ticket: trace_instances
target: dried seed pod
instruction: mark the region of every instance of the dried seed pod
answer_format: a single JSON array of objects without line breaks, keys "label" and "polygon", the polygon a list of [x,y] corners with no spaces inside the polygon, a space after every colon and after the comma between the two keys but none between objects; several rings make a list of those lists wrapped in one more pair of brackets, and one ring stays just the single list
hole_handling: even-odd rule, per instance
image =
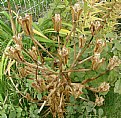
[{"label": "dried seed pod", "polygon": [[83,48],[84,47],[86,42],[86,39],[83,35],[79,37],[79,48]]},{"label": "dried seed pod", "polygon": [[97,31],[98,31],[102,28],[101,21],[97,20],[92,22],[91,21],[91,26],[90,29],[93,37],[95,35]]},{"label": "dried seed pod", "polygon": [[98,69],[105,60],[104,58],[100,59],[100,53],[95,53],[93,58],[92,59],[92,69],[94,70]]},{"label": "dried seed pod", "polygon": [[29,66],[25,66],[24,68],[27,74],[30,74],[35,75],[36,73],[36,69]]},{"label": "dried seed pod", "polygon": [[15,43],[16,44],[20,46],[22,48],[23,47],[22,38],[21,34],[18,34],[18,36],[13,36],[13,40]]},{"label": "dried seed pod", "polygon": [[78,21],[81,14],[82,10],[80,7],[80,5],[81,4],[77,3],[72,7],[71,6],[72,18],[73,23],[74,22]]},{"label": "dried seed pod", "polygon": [[27,100],[31,100],[31,97],[29,93],[26,93],[26,98]]},{"label": "dried seed pod", "polygon": [[44,79],[38,79],[37,81],[40,87],[40,91],[42,92],[46,90],[46,86],[45,81]]},{"label": "dried seed pod", "polygon": [[13,47],[12,46],[7,48],[5,54],[7,56],[10,58],[15,60],[19,62],[24,61],[24,58],[21,52],[21,48],[19,44],[18,46],[16,43],[15,48]]},{"label": "dried seed pod", "polygon": [[98,106],[102,106],[104,101],[104,99],[101,95],[101,97],[96,96],[95,105]]},{"label": "dried seed pod", "polygon": [[109,59],[109,63],[107,67],[110,71],[111,70],[114,69],[114,68],[119,66],[121,64],[121,60],[120,59],[119,60],[117,56],[113,56],[113,58]]},{"label": "dried seed pod", "polygon": [[20,68],[18,69],[20,77],[23,78],[27,76],[28,74],[28,73],[25,68]]},{"label": "dried seed pod", "polygon": [[31,56],[33,60],[37,60],[38,58],[36,47],[33,46],[31,51],[31,49],[29,49],[29,53]]},{"label": "dried seed pod", "polygon": [[52,20],[54,24],[54,30],[58,32],[61,30],[61,26],[62,22],[60,15],[61,14],[55,14],[55,17],[52,18]]},{"label": "dried seed pod", "polygon": [[98,91],[101,92],[108,92],[110,87],[109,83],[104,82],[102,83],[101,84],[98,88]]},{"label": "dried seed pod", "polygon": [[72,90],[73,93],[72,94],[76,97],[74,98],[78,98],[81,94],[83,94],[82,90],[84,86],[79,83],[71,83],[71,84],[73,88],[73,92]]},{"label": "dried seed pod", "polygon": [[62,60],[63,58],[63,63],[66,64],[67,64],[69,53],[69,48],[68,50],[65,46],[61,49],[63,50],[58,50],[59,56],[61,56]]},{"label": "dried seed pod", "polygon": [[64,46],[62,49],[62,56],[64,57],[68,56],[69,52],[69,50]]},{"label": "dried seed pod", "polygon": [[38,91],[39,91],[39,87],[40,88],[34,81],[32,84],[32,87]]},{"label": "dried seed pod", "polygon": [[101,53],[104,47],[105,45],[106,47],[106,42],[105,42],[101,39],[97,39],[96,42],[94,50],[94,53]]},{"label": "dried seed pod", "polygon": [[18,21],[26,35],[29,36],[29,35],[33,35],[32,24],[32,15],[28,14],[26,14],[24,18],[20,17],[19,16]]}]

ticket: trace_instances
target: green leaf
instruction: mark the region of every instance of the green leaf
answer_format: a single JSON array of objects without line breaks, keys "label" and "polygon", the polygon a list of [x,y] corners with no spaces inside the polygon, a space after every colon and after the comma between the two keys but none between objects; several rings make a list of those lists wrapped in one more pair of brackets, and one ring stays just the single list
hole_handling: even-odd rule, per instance
[{"label": "green leaf", "polygon": [[18,107],[16,111],[18,112],[22,112],[22,108],[20,107]]},{"label": "green leaf", "polygon": [[101,118],[101,116],[102,116],[104,112],[103,109],[99,108],[98,111],[99,117]]},{"label": "green leaf", "polygon": [[3,102],[3,99],[1,93],[0,96],[0,102]]},{"label": "green leaf", "polygon": [[57,8],[65,8],[65,5],[58,5]]},{"label": "green leaf", "polygon": [[115,48],[120,51],[121,51],[121,42],[120,44],[119,40],[115,40]]},{"label": "green leaf", "polygon": [[67,106],[67,111],[71,113],[75,112],[74,111],[73,107],[71,106]]},{"label": "green leaf", "polygon": [[16,118],[16,111],[10,111],[9,118]]},{"label": "green leaf", "polygon": [[41,37],[46,38],[44,39],[49,39],[43,34],[41,33],[43,32],[38,31],[34,29],[33,28],[33,32]]},{"label": "green leaf", "polygon": [[70,96],[70,101],[71,103],[75,102],[75,100],[74,96]]},{"label": "green leaf", "polygon": [[[66,35],[70,33],[70,31],[66,29],[61,29],[59,33],[63,35]],[[57,31],[53,31],[55,30],[52,28],[51,29],[47,29],[43,32],[46,33],[51,33],[49,32],[53,33]]]},{"label": "green leaf", "polygon": [[6,16],[7,19],[10,20],[10,16],[6,11],[2,11],[1,13],[0,11],[0,14],[4,14],[2,15]]},{"label": "green leaf", "polygon": [[86,106],[86,108],[87,112],[91,112],[92,111],[92,107],[88,106]]},{"label": "green leaf", "polygon": [[57,42],[49,39],[48,39],[38,36],[34,36],[37,40],[45,43],[55,43]]},{"label": "green leaf", "polygon": [[38,101],[39,100],[43,99],[42,98],[42,94],[38,93],[40,94],[37,94]]},{"label": "green leaf", "polygon": [[7,118],[7,115],[6,114],[2,114],[1,118]]},{"label": "green leaf", "polygon": [[4,30],[12,35],[12,31],[10,27],[9,29],[9,25],[8,27],[1,19],[0,22],[0,27],[1,25]]},{"label": "green leaf", "polygon": [[116,93],[117,93],[121,94],[121,79],[118,79],[115,84],[114,91]]}]

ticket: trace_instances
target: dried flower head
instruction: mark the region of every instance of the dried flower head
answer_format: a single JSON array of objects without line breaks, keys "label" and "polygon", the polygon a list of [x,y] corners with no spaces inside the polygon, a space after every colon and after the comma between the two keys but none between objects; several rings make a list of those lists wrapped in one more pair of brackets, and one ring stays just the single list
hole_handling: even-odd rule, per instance
[{"label": "dried flower head", "polygon": [[54,30],[58,32],[61,30],[61,26],[62,22],[60,15],[61,14],[55,14],[55,15],[52,19],[52,20],[54,24]]},{"label": "dried flower head", "polygon": [[98,88],[98,91],[101,92],[108,92],[110,88],[110,87],[109,83],[104,82],[102,83],[101,84]]},{"label": "dried flower head", "polygon": [[104,99],[101,95],[101,97],[96,96],[95,105],[98,106],[102,106],[104,101]]},{"label": "dried flower head", "polygon": [[96,42],[95,48],[94,49],[94,53],[101,53],[104,47],[105,45],[106,47],[106,43],[101,39],[97,39]]},{"label": "dried flower head", "polygon": [[32,15],[28,14],[26,14],[24,18],[20,17],[19,16],[18,21],[26,35],[29,36],[29,35],[33,35],[32,24]]},{"label": "dried flower head", "polygon": [[113,58],[109,59],[109,63],[107,68],[110,70],[114,69],[114,68],[119,66],[121,64],[121,60],[120,59],[119,60],[117,56],[113,56]]},{"label": "dried flower head", "polygon": [[104,58],[100,59],[100,53],[95,53],[92,59],[92,69],[94,70],[98,69],[105,60]]},{"label": "dried flower head", "polygon": [[71,6],[72,18],[73,22],[78,21],[81,14],[82,10],[80,7],[80,5],[81,4],[77,3],[72,7]]}]

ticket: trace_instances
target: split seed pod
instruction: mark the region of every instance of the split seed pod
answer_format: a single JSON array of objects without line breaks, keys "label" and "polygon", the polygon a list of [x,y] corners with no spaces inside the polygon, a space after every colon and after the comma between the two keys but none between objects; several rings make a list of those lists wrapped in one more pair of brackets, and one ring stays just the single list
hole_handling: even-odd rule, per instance
[{"label": "split seed pod", "polygon": [[33,35],[32,24],[32,15],[28,14],[26,14],[24,18],[20,17],[19,16],[18,21],[26,35],[29,36],[29,35]]},{"label": "split seed pod", "polygon": [[101,92],[108,92],[110,88],[110,87],[109,83],[104,82],[102,83],[101,84],[98,88],[98,91]]},{"label": "split seed pod", "polygon": [[110,59],[109,62],[108,67],[106,67],[110,70],[114,69],[114,68],[119,66],[121,64],[121,60],[117,58],[119,57],[116,56],[112,56],[114,57]]},{"label": "split seed pod", "polygon": [[104,99],[101,95],[101,97],[96,96],[95,105],[98,106],[102,106],[104,101]]},{"label": "split seed pod", "polygon": [[33,46],[32,49],[29,49],[29,53],[34,60],[37,60],[38,58],[36,47]]},{"label": "split seed pod", "polygon": [[54,30],[58,32],[61,30],[61,26],[62,22],[60,15],[61,14],[55,14],[55,15],[52,19],[52,20],[54,24]]},{"label": "split seed pod", "polygon": [[83,48],[84,47],[86,42],[86,38],[84,36],[80,36],[79,39],[79,48]]},{"label": "split seed pod", "polygon": [[99,53],[95,53],[93,58],[92,59],[92,69],[94,70],[98,69],[105,60],[104,58],[100,59],[100,54]]},{"label": "split seed pod", "polygon": [[68,50],[65,46],[61,49],[63,50],[58,50],[59,56],[61,56],[63,60],[63,63],[66,64],[67,64],[69,52],[69,48]]},{"label": "split seed pod", "polygon": [[94,53],[101,53],[104,47],[105,45],[106,47],[106,43],[101,39],[97,39],[96,42],[95,48],[94,49]]},{"label": "split seed pod", "polygon": [[91,22],[91,26],[90,29],[93,37],[95,35],[97,31],[98,31],[102,28],[101,21],[97,20],[99,21],[96,20],[96,21]]},{"label": "split seed pod", "polygon": [[22,37],[19,33],[18,36],[13,36],[13,40],[15,43],[16,44],[20,46],[22,49],[23,46],[22,41]]},{"label": "split seed pod", "polygon": [[78,21],[81,14],[82,10],[80,7],[80,5],[81,4],[77,3],[72,7],[71,6],[72,18],[73,22]]}]

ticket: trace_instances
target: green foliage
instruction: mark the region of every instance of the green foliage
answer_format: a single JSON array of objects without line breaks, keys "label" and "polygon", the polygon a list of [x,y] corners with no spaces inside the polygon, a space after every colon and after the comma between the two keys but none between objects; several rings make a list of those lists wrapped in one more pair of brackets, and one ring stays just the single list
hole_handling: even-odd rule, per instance
[{"label": "green foliage", "polygon": [[[120,37],[114,31],[114,27],[117,17],[118,9],[116,9],[115,2],[97,3],[93,6],[89,1],[85,1],[84,4],[80,2],[80,5],[83,10],[79,19],[76,31],[71,34],[66,46],[69,50],[69,56],[67,64],[63,65],[63,70],[67,71],[71,70],[70,78],[69,78],[72,83],[77,83],[81,84],[84,80],[97,77],[94,81],[90,81],[86,83],[84,88],[78,88],[83,90],[77,90],[74,95],[80,91],[84,94],[80,94],[76,97],[72,95],[69,98],[69,102],[65,103],[65,117],[70,118],[102,118],[111,117],[110,112],[114,104],[117,109],[121,106],[116,107],[116,104],[112,98],[109,102],[106,96],[110,97],[111,94],[118,95],[113,93],[121,94],[121,73],[120,75],[121,66],[120,66],[114,70],[107,72],[107,66],[111,57],[116,56],[121,60],[121,41]],[[42,92],[38,92],[32,85],[35,81],[35,75],[30,75],[23,77],[20,76],[19,69],[25,66],[24,64],[12,62],[7,59],[3,53],[3,49],[5,49],[11,45],[12,47],[14,44],[12,40],[11,40],[13,33],[8,22],[7,26],[4,21],[0,20],[0,41],[2,45],[1,48],[2,52],[0,54],[1,58],[0,67],[0,80],[1,78],[0,86],[1,84],[0,93],[0,117],[5,118],[29,118],[39,118],[43,116],[47,117],[51,117],[48,110],[48,106],[43,108],[44,114],[38,113],[43,102],[48,96],[50,91],[46,90]],[[62,27],[59,33],[61,44],[61,48],[66,43],[67,39],[67,35],[72,31],[73,27],[71,12],[71,6],[75,4],[75,1],[64,0],[63,2],[60,0],[54,0],[54,2],[50,4],[50,8],[43,18],[39,18],[37,23],[34,22],[32,25],[35,33],[34,38],[41,43],[44,48],[50,51],[50,52],[57,60],[55,60],[49,56],[45,51],[39,47],[39,50],[42,54],[38,56],[38,59],[41,63],[44,59],[44,64],[47,69],[52,72],[59,73],[58,59],[59,61],[58,49],[59,45],[57,40],[58,34],[54,29],[52,19],[55,13],[60,13],[62,20]],[[83,60],[93,55],[94,57],[94,52],[95,44],[97,39],[101,39],[106,42],[106,46],[101,53],[101,58],[105,58],[105,62],[101,66],[100,68],[96,70],[92,69],[92,58],[82,63]],[[91,43],[88,47],[88,45],[92,36],[90,29],[92,24],[91,23],[97,21],[101,21],[102,29],[98,32],[95,33]],[[94,90],[98,88],[102,82],[108,82],[112,86],[111,92],[115,93],[101,92],[95,92]],[[86,52],[85,50],[75,63],[74,53],[76,56],[82,52],[85,48],[79,48],[79,39],[78,41],[80,35],[85,35],[86,39],[85,47],[87,46]],[[30,40],[32,38],[24,35],[22,40],[24,49],[28,50],[35,44]],[[95,94],[105,97],[105,106],[101,107],[96,106],[95,101],[96,97]],[[24,56],[26,61],[33,64],[34,62],[31,56],[26,54],[28,53],[24,50],[21,51]],[[15,20],[16,28],[17,32],[21,32],[22,30],[16,19]],[[42,76],[42,71],[38,71],[39,75],[42,80],[47,82],[47,78]],[[11,16],[6,12],[1,12],[9,21]],[[79,71],[79,69],[90,69],[87,71]],[[8,75],[2,74],[7,70]],[[121,102],[118,96],[119,102],[118,100],[117,104]],[[108,112],[108,106],[111,109]],[[107,18],[102,16],[107,15]],[[63,90],[60,86],[60,91]],[[101,74],[106,71],[107,73]],[[72,65],[73,63],[77,66]],[[72,71],[76,70],[75,72]],[[48,78],[51,79],[51,77]]]}]

